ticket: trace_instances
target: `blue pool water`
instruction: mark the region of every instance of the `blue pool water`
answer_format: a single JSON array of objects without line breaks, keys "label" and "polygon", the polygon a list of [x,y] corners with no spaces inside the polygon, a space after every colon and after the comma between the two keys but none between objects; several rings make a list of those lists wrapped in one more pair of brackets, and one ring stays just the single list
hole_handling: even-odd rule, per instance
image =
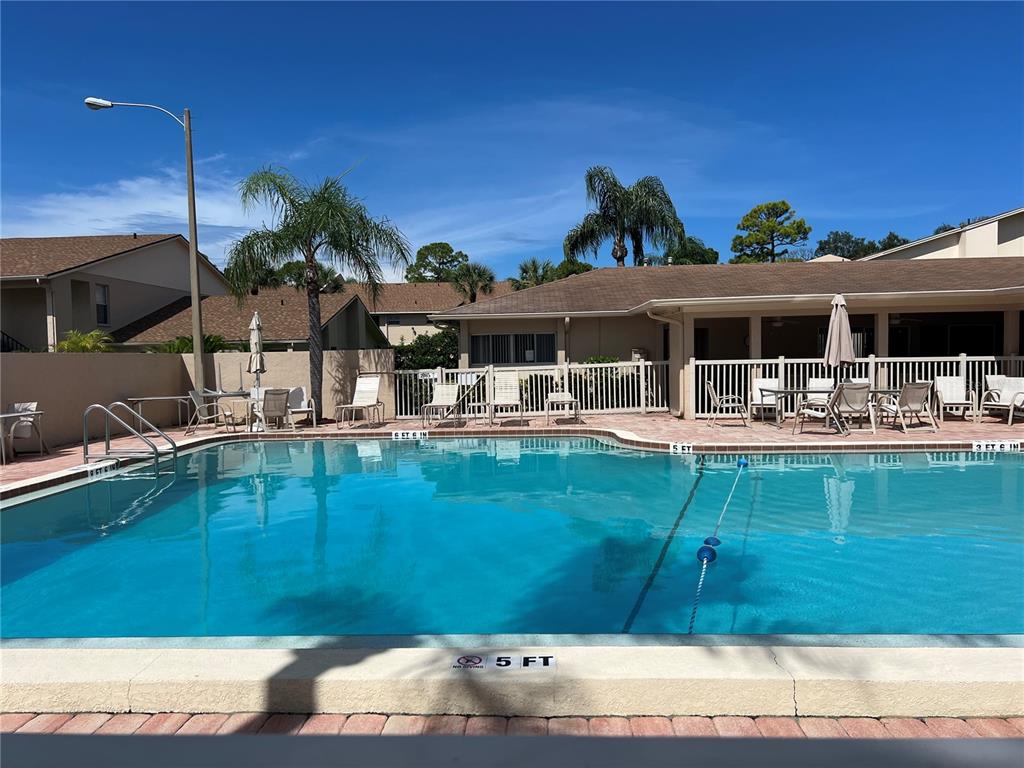
[{"label": "blue pool water", "polygon": [[[587,438],[408,442],[280,441],[226,444],[180,457],[176,480],[122,475],[7,508],[0,513],[2,592],[0,630],[5,638],[519,633],[686,633],[700,566],[694,553],[712,531],[737,472],[735,457],[686,457],[622,450]],[[695,628],[696,633],[973,633],[1024,633],[1024,456],[921,453],[751,456],[721,527],[717,561],[709,569]]]}]

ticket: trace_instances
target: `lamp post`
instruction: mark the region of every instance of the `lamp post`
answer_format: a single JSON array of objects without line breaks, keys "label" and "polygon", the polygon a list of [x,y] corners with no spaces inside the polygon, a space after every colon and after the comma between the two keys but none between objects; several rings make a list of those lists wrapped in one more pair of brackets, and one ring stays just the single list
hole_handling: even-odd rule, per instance
[{"label": "lamp post", "polygon": [[203,342],[197,237],[197,228],[190,110],[185,107],[182,118],[163,108],[155,105],[136,103],[116,102],[89,96],[83,101],[89,109],[96,110],[108,109],[114,107],[136,107],[153,109],[168,115],[184,129],[189,229],[189,264],[192,317],[192,333],[194,364],[194,385],[196,390],[200,392],[204,390],[203,351]]}]

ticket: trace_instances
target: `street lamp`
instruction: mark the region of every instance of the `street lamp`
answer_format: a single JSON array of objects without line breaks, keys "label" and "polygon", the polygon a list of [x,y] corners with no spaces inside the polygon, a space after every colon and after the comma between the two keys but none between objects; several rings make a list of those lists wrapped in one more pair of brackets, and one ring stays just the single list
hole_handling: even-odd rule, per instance
[{"label": "street lamp", "polygon": [[194,363],[194,388],[201,393],[204,389],[203,360],[203,343],[197,238],[197,229],[193,167],[191,123],[190,110],[185,107],[182,118],[163,108],[155,105],[136,103],[116,102],[89,96],[83,101],[90,110],[109,109],[113,107],[136,107],[153,109],[168,115],[184,129],[189,227],[189,263],[192,316],[192,332]]}]

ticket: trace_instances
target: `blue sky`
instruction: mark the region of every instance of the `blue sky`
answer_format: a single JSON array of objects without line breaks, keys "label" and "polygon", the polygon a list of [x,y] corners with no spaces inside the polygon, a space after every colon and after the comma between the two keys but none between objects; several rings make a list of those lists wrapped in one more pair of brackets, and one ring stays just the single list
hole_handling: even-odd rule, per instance
[{"label": "blue sky", "polygon": [[[2,223],[4,236],[186,230],[180,131],[168,117],[142,110],[87,111],[80,100],[87,95],[193,109],[201,248],[218,262],[231,241],[264,216],[239,208],[235,186],[241,175],[267,163],[281,164],[308,180],[354,167],[346,181],[375,214],[393,218],[415,246],[444,239],[506,276],[527,256],[560,259],[563,234],[587,211],[581,177],[590,164],[610,165],[625,182],[650,173],[662,177],[688,230],[727,256],[737,220],[754,204],[785,197],[813,228],[811,244],[834,228],[878,238],[891,229],[912,238],[930,234],[937,224],[1015,208],[1024,202],[1024,56],[1020,43],[1024,6],[1018,3],[802,4],[376,4],[6,4],[2,5]],[[608,246],[596,263],[611,265]]]}]

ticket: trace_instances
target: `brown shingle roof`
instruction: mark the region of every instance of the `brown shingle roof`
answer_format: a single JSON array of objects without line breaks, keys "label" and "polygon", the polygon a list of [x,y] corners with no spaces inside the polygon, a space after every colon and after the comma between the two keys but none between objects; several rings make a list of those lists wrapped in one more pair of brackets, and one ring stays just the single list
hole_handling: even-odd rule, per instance
[{"label": "brown shingle roof", "polygon": [[1024,296],[1024,257],[853,262],[839,263],[794,263],[743,265],[707,265],[597,269],[554,282],[436,314],[441,318],[526,314],[624,313],[637,310],[648,302],[657,301],[828,295],[842,293],[847,295],[947,291],[980,291],[1002,289],[1019,289]]},{"label": "brown shingle roof", "polygon": [[[254,311],[259,310],[265,341],[297,341],[308,339],[308,306],[305,292],[291,288],[262,290],[258,296],[248,296],[240,306],[232,295],[204,297],[202,304],[203,334],[221,336],[230,341],[248,340],[248,327]],[[182,336],[191,336],[191,307],[189,297],[184,297],[112,333],[115,342],[157,344]],[[324,324],[348,303],[357,297],[356,293],[347,290],[341,293],[321,294],[321,319]]]},{"label": "brown shingle roof", "polygon": [[[346,286],[346,291],[351,290],[357,293],[371,313],[431,313],[451,309],[466,303],[466,299],[449,282],[435,283],[385,283],[375,303],[366,289],[358,285]],[[488,298],[500,297],[511,293],[513,289],[509,281],[500,281],[495,283],[492,294],[483,294]]]},{"label": "brown shingle roof", "polygon": [[0,238],[0,274],[4,277],[35,277],[46,276],[76,268],[155,243],[180,237],[175,234],[131,234],[66,237],[19,238]]}]

